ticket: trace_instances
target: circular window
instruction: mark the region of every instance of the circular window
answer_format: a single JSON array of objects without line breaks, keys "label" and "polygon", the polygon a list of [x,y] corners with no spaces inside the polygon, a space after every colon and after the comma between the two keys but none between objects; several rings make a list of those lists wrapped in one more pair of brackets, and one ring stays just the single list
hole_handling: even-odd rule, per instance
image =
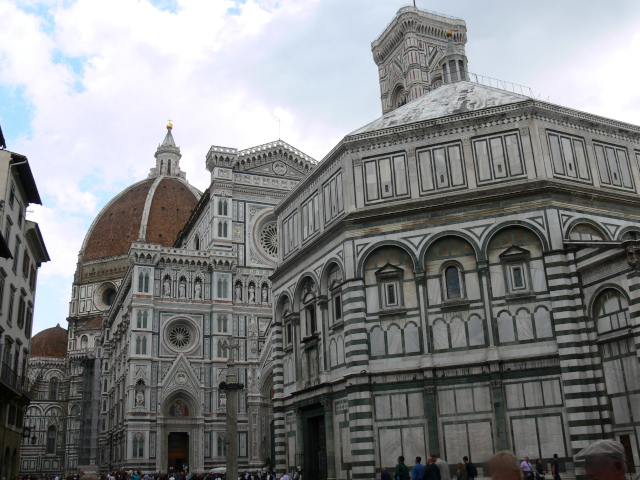
[{"label": "circular window", "polygon": [[107,305],[110,306],[114,303],[116,296],[116,291],[113,289],[109,289],[104,292],[103,298],[103,302]]},{"label": "circular window", "polygon": [[93,297],[96,308],[102,311],[106,311],[112,306],[115,301],[117,294],[117,290],[116,285],[111,282],[106,282],[97,287]]},{"label": "circular window", "polygon": [[278,236],[277,233],[277,225],[274,221],[263,226],[261,230],[259,235],[260,245],[265,252],[271,257],[276,258],[277,256]]},{"label": "circular window", "polygon": [[184,348],[190,344],[192,338],[192,334],[190,330],[187,326],[183,325],[175,325],[170,329],[168,333],[168,337],[169,343],[173,346],[177,348]]}]

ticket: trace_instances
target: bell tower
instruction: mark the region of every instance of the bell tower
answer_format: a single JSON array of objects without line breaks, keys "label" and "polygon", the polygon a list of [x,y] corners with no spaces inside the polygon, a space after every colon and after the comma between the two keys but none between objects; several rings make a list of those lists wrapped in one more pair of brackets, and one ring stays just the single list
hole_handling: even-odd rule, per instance
[{"label": "bell tower", "polygon": [[408,102],[416,99],[443,84],[444,80],[440,61],[447,48],[449,39],[446,32],[450,29],[452,46],[459,55],[464,56],[464,49],[467,39],[466,24],[464,20],[430,12],[411,6],[400,8],[392,21],[372,44],[372,53],[379,72],[382,109],[384,114]]}]

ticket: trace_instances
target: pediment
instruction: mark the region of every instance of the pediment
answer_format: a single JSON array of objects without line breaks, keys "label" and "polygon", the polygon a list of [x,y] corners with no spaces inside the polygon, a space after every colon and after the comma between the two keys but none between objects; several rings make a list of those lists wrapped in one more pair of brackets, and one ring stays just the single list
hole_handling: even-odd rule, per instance
[{"label": "pediment", "polygon": [[284,161],[279,160],[252,167],[242,169],[242,172],[245,173],[291,179],[296,180],[302,180],[307,174],[300,170],[298,165],[294,165]]},{"label": "pediment", "polygon": [[279,178],[283,178],[295,180],[299,180],[305,177],[315,166],[317,162],[314,159],[281,140],[244,150],[239,152],[236,160],[233,166],[234,171],[259,175],[266,175]]},{"label": "pediment", "polygon": [[404,275],[404,270],[397,266],[388,263],[375,272],[377,277],[400,277]]},{"label": "pediment", "polygon": [[200,382],[197,375],[182,352],[176,358],[173,364],[169,369],[162,380],[163,384],[162,391],[162,398],[166,398],[172,393],[179,390],[187,391],[191,393],[195,398],[199,398],[199,393],[201,389]]},{"label": "pediment", "polygon": [[513,245],[499,255],[500,259],[507,260],[510,258],[519,258],[525,256],[530,256],[530,251],[521,247],[516,245]]}]

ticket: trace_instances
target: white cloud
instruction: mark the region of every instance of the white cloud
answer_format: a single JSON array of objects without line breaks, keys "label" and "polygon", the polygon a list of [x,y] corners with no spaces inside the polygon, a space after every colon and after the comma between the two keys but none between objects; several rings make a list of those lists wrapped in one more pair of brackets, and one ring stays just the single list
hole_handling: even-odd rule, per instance
[{"label": "white cloud", "polygon": [[[202,191],[209,185],[203,161],[210,144],[244,148],[277,139],[280,118],[282,139],[320,160],[345,134],[380,115],[377,69],[371,57],[370,42],[380,33],[401,5],[382,0],[248,0],[242,5],[230,0],[179,0],[176,13],[156,8],[147,0],[17,2],[0,0],[0,86],[23,87],[25,98],[32,108],[31,134],[9,140],[11,149],[28,155],[45,205],[29,217],[39,222],[53,261],[41,270],[36,326],[54,325],[64,319],[78,250],[90,223],[105,202],[128,185],[145,177],[155,162],[153,156],[169,116],[175,124],[174,135],[183,152],[182,167],[190,181]],[[468,51],[473,71],[533,86],[555,102],[640,124],[640,95],[630,88],[639,68],[633,61],[640,46],[640,15],[633,0],[608,3],[606,11],[584,9],[582,1],[537,2],[535,6],[504,1],[480,5],[472,0],[456,2],[433,0],[428,7],[465,18],[469,29]],[[632,69],[628,77],[611,75],[619,65]],[[65,285],[65,295],[59,294],[61,284]],[[13,119],[3,118],[3,127]]]}]

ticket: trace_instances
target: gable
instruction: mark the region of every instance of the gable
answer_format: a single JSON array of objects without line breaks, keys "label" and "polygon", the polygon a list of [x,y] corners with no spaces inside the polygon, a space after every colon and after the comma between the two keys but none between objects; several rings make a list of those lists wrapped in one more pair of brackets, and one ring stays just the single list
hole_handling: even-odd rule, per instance
[{"label": "gable", "polygon": [[530,251],[521,247],[513,245],[499,255],[500,258],[504,260],[520,258],[526,256],[530,256]]}]

